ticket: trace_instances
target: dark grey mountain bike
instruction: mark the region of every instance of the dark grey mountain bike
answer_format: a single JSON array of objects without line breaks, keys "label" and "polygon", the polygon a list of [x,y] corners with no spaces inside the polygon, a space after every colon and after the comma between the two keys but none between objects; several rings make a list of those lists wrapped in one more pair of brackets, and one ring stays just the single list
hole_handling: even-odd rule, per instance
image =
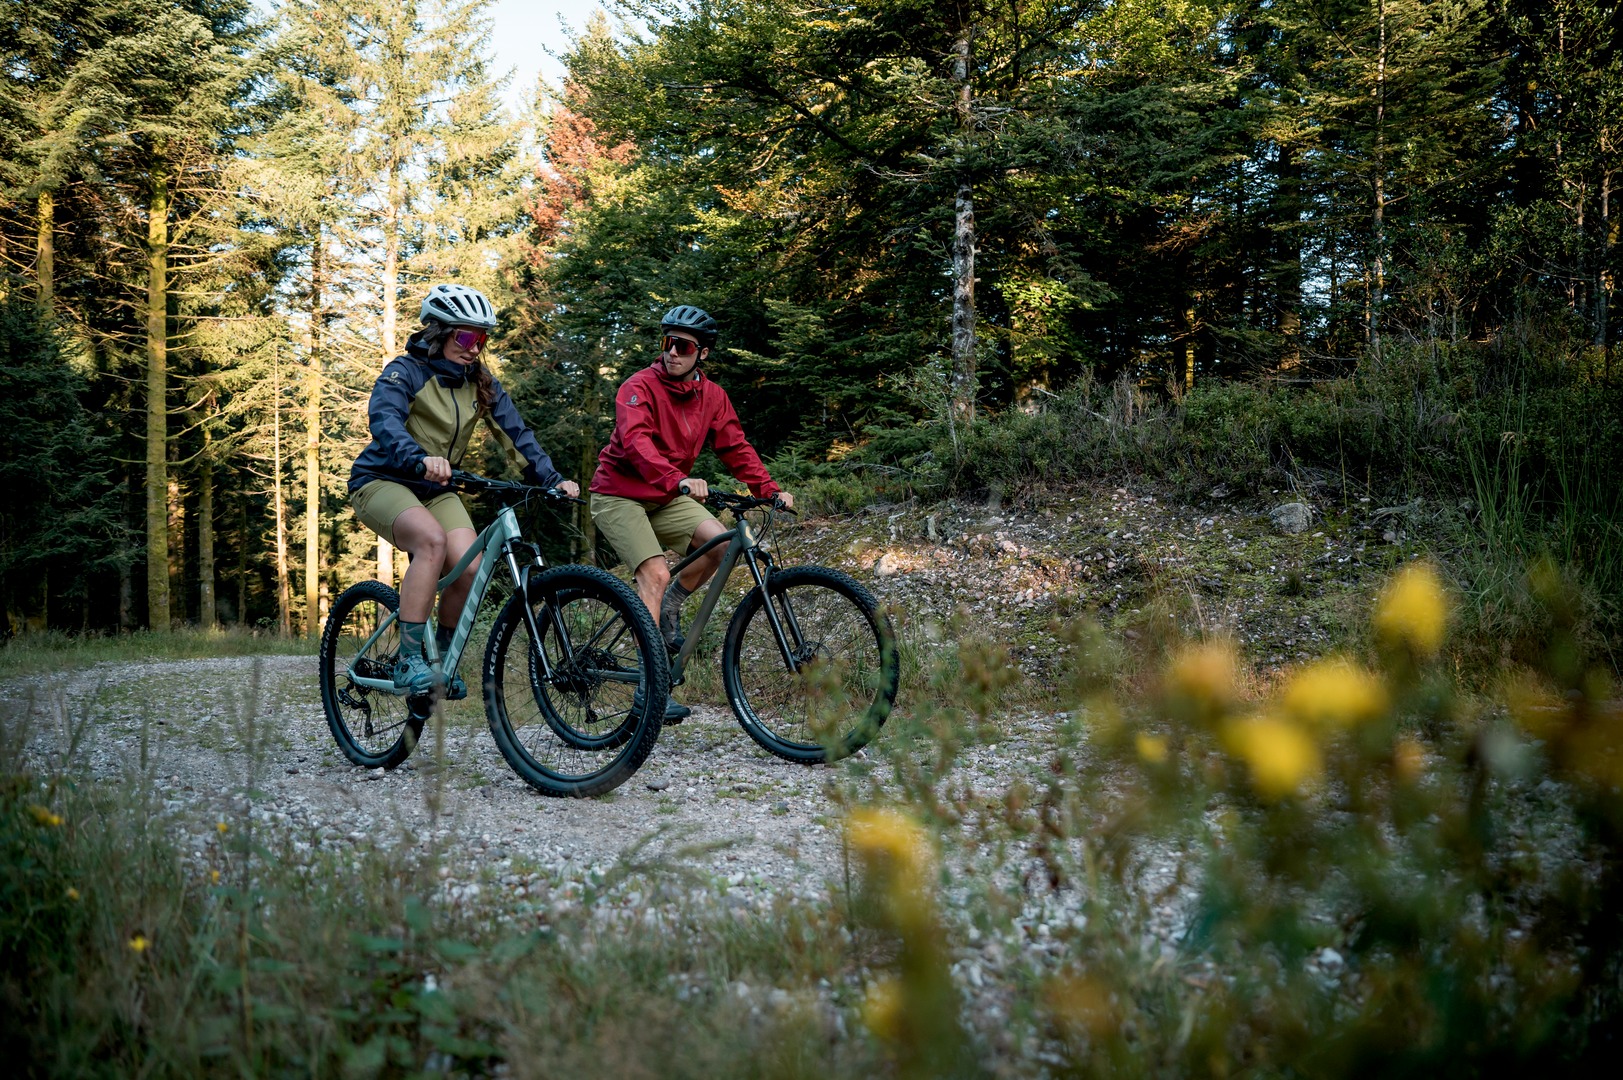
[{"label": "dark grey mountain bike", "polygon": [[[648,757],[658,737],[670,684],[667,652],[650,615],[633,590],[604,570],[575,565],[546,568],[538,547],[524,539],[514,507],[532,500],[576,502],[554,490],[456,472],[451,482],[456,491],[488,493],[503,503],[495,519],[436,587],[445,589],[482,553],[486,552],[445,655],[437,657],[432,634],[425,641],[429,662],[443,687],[454,673],[495,574],[504,566],[515,589],[490,629],[483,665],[483,696],[488,722],[500,752],[519,776],[547,796],[592,796],[612,790],[632,775]],[[348,759],[361,766],[395,768],[409,757],[431,712],[432,700],[396,692],[390,672],[399,648],[397,591],[378,581],[365,581],[348,588],[332,607],[319,648],[319,676],[324,712],[336,742]]]},{"label": "dark grey mountain bike", "polygon": [[874,738],[892,710],[899,687],[900,662],[894,626],[870,592],[846,574],[820,566],[777,567],[748,518],[753,510],[768,532],[783,509],[774,500],[712,491],[705,504],[734,513],[736,525],[685,557],[672,569],[673,578],[708,551],[726,544],[720,567],[705,592],[680,649],[670,661],[672,683],[679,683],[733,570],[741,560],[756,583],[734,610],[724,638],[720,667],[728,700],[741,726],[761,747],[786,760],[810,764],[838,759],[856,752]]}]

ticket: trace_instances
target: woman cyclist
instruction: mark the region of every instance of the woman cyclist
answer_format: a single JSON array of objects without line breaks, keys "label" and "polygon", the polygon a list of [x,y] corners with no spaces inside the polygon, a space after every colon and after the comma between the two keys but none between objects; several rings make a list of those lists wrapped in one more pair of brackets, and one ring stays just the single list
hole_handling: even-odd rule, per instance
[{"label": "woman cyclist", "polygon": [[[473,543],[477,534],[458,493],[446,489],[468,448],[476,421],[483,419],[513,465],[522,468],[526,481],[579,496],[578,484],[564,479],[521,418],[507,394],[480,359],[488,336],[496,327],[495,309],[481,292],[461,284],[437,284],[430,289],[420,308],[421,327],[408,339],[405,354],[386,364],[372,391],[367,412],[372,441],[354,462],[348,485],[351,504],[362,523],[413,557],[401,581],[399,619],[401,649],[392,674],[397,691],[418,695],[432,691],[436,679],[424,656],[424,636],[439,577],[451,569]],[[436,643],[443,656],[467,598],[479,560],[475,560],[440,596]],[[455,674],[444,690],[448,699],[466,698],[466,683]]]}]

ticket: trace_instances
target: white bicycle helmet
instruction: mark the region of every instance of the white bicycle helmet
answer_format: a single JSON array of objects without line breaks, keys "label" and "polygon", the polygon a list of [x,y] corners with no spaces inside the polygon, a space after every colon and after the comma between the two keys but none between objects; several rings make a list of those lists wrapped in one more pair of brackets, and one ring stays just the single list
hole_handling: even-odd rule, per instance
[{"label": "white bicycle helmet", "polygon": [[419,318],[425,323],[432,319],[446,325],[493,331],[497,325],[495,309],[488,299],[478,290],[462,284],[444,283],[434,285],[423,299]]}]

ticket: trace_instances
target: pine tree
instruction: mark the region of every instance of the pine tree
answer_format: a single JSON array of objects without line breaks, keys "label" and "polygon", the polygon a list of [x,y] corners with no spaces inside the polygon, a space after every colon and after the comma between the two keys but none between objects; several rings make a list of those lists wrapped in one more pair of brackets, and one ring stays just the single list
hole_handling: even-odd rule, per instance
[{"label": "pine tree", "polygon": [[0,482],[7,494],[0,502],[0,592],[4,597],[7,636],[28,626],[85,628],[107,617],[98,598],[110,592],[106,586],[133,556],[132,536],[123,522],[113,440],[83,405],[84,380],[64,358],[62,332],[21,293],[0,301],[0,381],[9,389],[0,398]]}]

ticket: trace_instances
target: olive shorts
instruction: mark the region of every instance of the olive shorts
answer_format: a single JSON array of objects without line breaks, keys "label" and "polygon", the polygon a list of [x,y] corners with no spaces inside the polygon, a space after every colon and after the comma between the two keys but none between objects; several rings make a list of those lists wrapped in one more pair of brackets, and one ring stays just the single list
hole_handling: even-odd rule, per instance
[{"label": "olive shorts", "polygon": [[405,485],[385,480],[373,480],[353,492],[350,497],[351,506],[361,522],[391,543],[395,543],[393,524],[400,514],[413,507],[425,507],[447,533],[459,528],[474,529],[472,520],[457,491],[447,491],[423,502]]},{"label": "olive shorts", "polygon": [[660,556],[668,549],[682,556],[687,554],[694,533],[700,525],[715,518],[701,503],[688,496],[679,496],[665,505],[592,492],[590,499],[590,511],[598,533],[609,541],[632,572],[648,559]]}]

